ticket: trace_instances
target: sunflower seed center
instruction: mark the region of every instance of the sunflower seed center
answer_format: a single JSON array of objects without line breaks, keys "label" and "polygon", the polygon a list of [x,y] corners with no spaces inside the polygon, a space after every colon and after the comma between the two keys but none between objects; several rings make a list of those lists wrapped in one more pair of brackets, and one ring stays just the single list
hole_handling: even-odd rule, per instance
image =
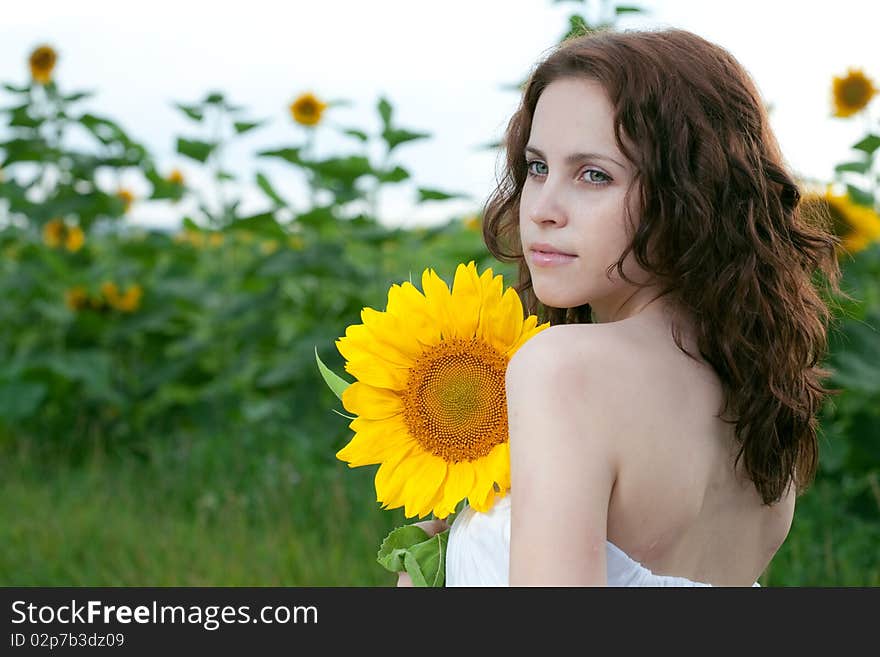
[{"label": "sunflower seed center", "polygon": [[445,340],[423,354],[410,370],[408,383],[403,395],[405,421],[411,433],[425,449],[448,462],[476,459],[488,455],[494,446],[507,440],[508,429],[506,409],[505,378],[507,358],[478,338],[468,340],[460,339]]}]

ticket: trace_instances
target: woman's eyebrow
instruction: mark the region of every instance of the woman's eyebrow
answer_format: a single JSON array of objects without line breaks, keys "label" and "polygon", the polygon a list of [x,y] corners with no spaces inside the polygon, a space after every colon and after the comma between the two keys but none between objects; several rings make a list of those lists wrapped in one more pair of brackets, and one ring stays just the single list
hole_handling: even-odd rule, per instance
[{"label": "woman's eyebrow", "polygon": [[[623,169],[627,168],[625,166],[612,158],[598,153],[573,153],[566,156],[565,160],[567,164],[575,164],[584,160],[597,159],[601,159],[609,161]],[[544,153],[539,149],[530,145],[526,145],[524,150],[532,152],[541,157],[545,157]]]}]

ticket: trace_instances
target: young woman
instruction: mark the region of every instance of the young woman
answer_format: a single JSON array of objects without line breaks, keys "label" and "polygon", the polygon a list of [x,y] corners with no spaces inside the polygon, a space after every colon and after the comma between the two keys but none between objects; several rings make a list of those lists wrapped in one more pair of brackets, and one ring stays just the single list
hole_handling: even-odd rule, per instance
[{"label": "young woman", "polygon": [[[495,258],[519,263],[519,290],[527,311],[552,325],[525,344],[510,361],[506,378],[512,489],[485,514],[467,507],[455,517],[448,536],[447,586],[674,585],[753,586],[789,533],[797,496],[813,481],[818,457],[816,414],[829,391],[821,385],[829,310],[817,289],[816,277],[838,290],[837,238],[823,226],[809,224],[798,214],[799,188],[784,164],[758,92],[747,73],[727,51],[685,30],[604,32],[568,39],[535,67],[506,131],[506,173],[484,209],[484,240]],[[442,520],[418,523],[433,533],[448,527]]]}]

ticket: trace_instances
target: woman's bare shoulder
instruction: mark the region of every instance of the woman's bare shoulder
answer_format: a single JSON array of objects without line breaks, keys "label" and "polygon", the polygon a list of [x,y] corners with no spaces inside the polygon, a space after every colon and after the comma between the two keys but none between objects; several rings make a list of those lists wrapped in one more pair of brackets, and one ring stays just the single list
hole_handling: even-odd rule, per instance
[{"label": "woman's bare shoulder", "polygon": [[539,354],[553,363],[563,363],[576,364],[584,357],[598,358],[609,348],[623,347],[626,341],[619,332],[610,331],[600,324],[566,324],[551,326],[538,333],[523,344],[513,357],[523,359]]}]

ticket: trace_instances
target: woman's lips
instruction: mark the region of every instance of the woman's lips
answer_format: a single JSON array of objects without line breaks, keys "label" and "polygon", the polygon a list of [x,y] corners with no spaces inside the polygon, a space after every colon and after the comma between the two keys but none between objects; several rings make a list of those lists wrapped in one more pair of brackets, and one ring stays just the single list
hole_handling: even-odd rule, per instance
[{"label": "woman's lips", "polygon": [[574,260],[578,256],[554,252],[547,252],[534,249],[531,249],[529,253],[533,264],[541,266],[553,266],[566,264]]}]

